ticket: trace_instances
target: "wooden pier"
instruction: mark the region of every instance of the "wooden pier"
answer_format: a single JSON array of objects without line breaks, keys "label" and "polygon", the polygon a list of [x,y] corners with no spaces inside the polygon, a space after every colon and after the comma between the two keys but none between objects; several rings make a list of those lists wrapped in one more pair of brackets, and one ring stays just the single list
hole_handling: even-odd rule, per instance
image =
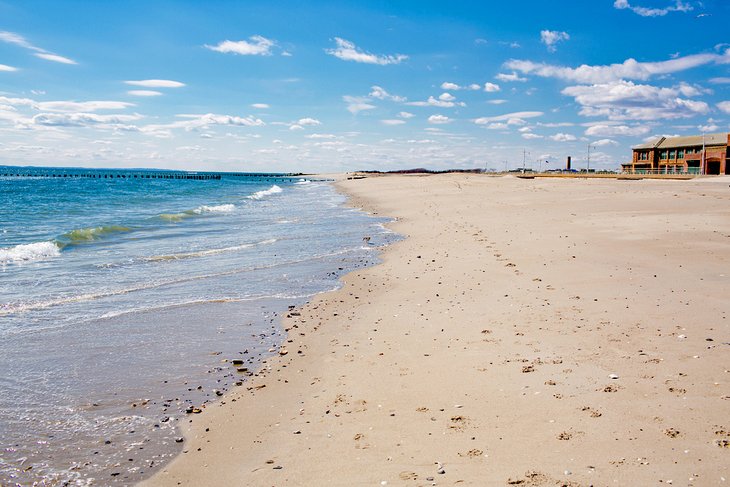
[{"label": "wooden pier", "polygon": [[0,166],[0,177],[37,178],[79,178],[102,179],[155,179],[178,180],[220,180],[224,177],[241,177],[254,178],[269,181],[285,181],[299,178],[300,174],[287,174],[228,172],[200,172],[153,170],[126,170],[67,168],[31,168]]}]

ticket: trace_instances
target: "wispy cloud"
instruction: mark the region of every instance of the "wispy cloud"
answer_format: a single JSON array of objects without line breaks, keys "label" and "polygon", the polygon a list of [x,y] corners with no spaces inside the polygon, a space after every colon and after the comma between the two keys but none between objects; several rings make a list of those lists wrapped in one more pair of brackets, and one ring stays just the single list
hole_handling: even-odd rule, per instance
[{"label": "wispy cloud", "polygon": [[717,102],[717,107],[723,112],[727,114],[730,114],[730,101],[723,101],[718,103]]},{"label": "wispy cloud", "polygon": [[486,117],[481,117],[474,120],[475,124],[483,125],[488,124],[492,122],[500,122],[507,121],[508,123],[529,118],[535,118],[544,115],[544,113],[539,111],[523,111],[519,112],[514,112],[496,116]]},{"label": "wispy cloud", "polygon": [[336,48],[332,49],[325,49],[326,53],[343,60],[370,64],[383,65],[398,64],[408,59],[408,56],[400,54],[390,55],[378,55],[362,51],[356,47],[354,43],[338,37],[335,37]]},{"label": "wispy cloud", "polygon": [[131,90],[126,92],[130,95],[132,96],[147,97],[161,96],[163,93],[158,91],[150,90]]},{"label": "wispy cloud", "polygon": [[662,8],[650,8],[629,4],[628,0],[615,0],[614,4],[614,8],[619,9],[628,9],[641,16],[646,17],[653,17],[664,16],[671,12],[689,12],[693,10],[693,6],[680,0],[676,0],[675,4]]},{"label": "wispy cloud", "polygon": [[0,71],[5,72],[14,72],[18,70],[18,68],[3,64],[0,64]]},{"label": "wispy cloud", "polygon": [[346,95],[342,98],[347,104],[347,110],[356,115],[357,114],[362,111],[371,110],[376,108],[376,106],[370,103],[370,98],[366,97],[357,97]]},{"label": "wispy cloud", "polygon": [[602,136],[606,137],[621,136],[626,136],[635,137],[648,134],[652,128],[644,124],[631,126],[625,125],[616,125],[601,123],[589,126],[585,131],[585,135],[590,136]]},{"label": "wispy cloud", "polygon": [[250,106],[257,109],[267,109],[271,107],[267,104],[263,103],[255,103]]},{"label": "wispy cloud", "polygon": [[208,49],[218,52],[225,53],[230,53],[240,55],[258,55],[269,56],[273,54],[272,50],[276,45],[275,41],[259,35],[250,36],[248,41],[244,40],[236,41],[225,40],[214,46],[208,45],[203,45]]},{"label": "wispy cloud", "polygon": [[[447,93],[440,95],[439,99],[434,98],[436,97],[431,96],[425,101],[419,101],[409,102],[405,105],[416,106],[430,106],[443,108],[447,108],[457,106],[466,106],[465,102],[456,102],[451,100],[456,99],[451,95]],[[444,95],[449,95],[445,97]]]},{"label": "wispy cloud", "polygon": [[36,57],[50,61],[65,64],[74,65],[78,63],[66,57],[54,54],[48,53],[44,53],[40,52],[34,54]]},{"label": "wispy cloud", "polygon": [[722,54],[709,53],[692,55],[656,62],[639,62],[634,59],[630,58],[619,64],[603,65],[582,65],[576,68],[534,62],[527,60],[510,60],[505,63],[505,67],[524,74],[531,74],[541,77],[554,78],[582,83],[603,83],[621,79],[640,80],[646,80],[653,76],[665,75],[683,71],[709,64],[730,64],[730,48]]},{"label": "wispy cloud", "polygon": [[391,94],[381,87],[376,85],[371,87],[371,91],[368,96],[372,98],[383,100],[390,100],[396,102],[402,102],[406,101],[406,98],[401,96]]},{"label": "wispy cloud", "polygon": [[505,73],[500,73],[495,76],[495,79],[505,82],[524,82],[528,80],[524,77],[520,77],[514,70],[511,74]]},{"label": "wispy cloud", "polygon": [[46,60],[63,64],[76,65],[77,62],[67,57],[55,54],[47,50],[34,45],[22,36],[19,34],[7,31],[0,31],[0,41],[18,46],[28,50],[34,51],[34,56]]},{"label": "wispy cloud", "polygon": [[406,123],[405,120],[399,119],[385,119],[380,121],[382,124],[390,126],[401,125]]},{"label": "wispy cloud", "polygon": [[556,43],[563,41],[570,39],[569,33],[563,31],[559,31],[541,30],[541,42],[547,46],[548,51],[552,52],[556,52]]},{"label": "wispy cloud", "polygon": [[172,80],[156,79],[148,79],[146,80],[131,80],[125,81],[126,84],[134,86],[138,86],[148,88],[177,88],[186,86],[181,82]]}]

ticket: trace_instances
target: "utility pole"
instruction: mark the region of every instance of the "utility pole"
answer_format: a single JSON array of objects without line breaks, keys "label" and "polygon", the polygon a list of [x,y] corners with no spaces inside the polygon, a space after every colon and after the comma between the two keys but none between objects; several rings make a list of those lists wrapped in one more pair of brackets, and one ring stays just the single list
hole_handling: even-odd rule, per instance
[{"label": "utility pole", "polygon": [[590,152],[592,148],[595,150],[595,147],[590,144],[588,146],[587,158],[587,162],[586,173],[588,173],[590,168]]},{"label": "utility pole", "polygon": [[705,174],[706,156],[705,134],[704,130],[703,132],[702,137],[703,144],[702,145],[702,154],[701,161],[700,174]]},{"label": "utility pole", "polygon": [[524,174],[526,167],[526,158],[529,153],[526,149],[523,149],[523,160],[522,171]]}]

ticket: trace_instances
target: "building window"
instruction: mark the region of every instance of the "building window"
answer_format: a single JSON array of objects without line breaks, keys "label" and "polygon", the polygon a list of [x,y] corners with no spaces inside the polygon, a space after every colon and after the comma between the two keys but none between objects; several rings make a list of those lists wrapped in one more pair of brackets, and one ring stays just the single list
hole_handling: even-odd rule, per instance
[{"label": "building window", "polygon": [[648,160],[648,153],[646,152],[639,152],[638,155],[638,160],[640,161],[644,161]]},{"label": "building window", "polygon": [[661,152],[660,150],[660,159],[665,160],[667,159],[667,152],[666,150],[662,150]]},{"label": "building window", "polygon": [[679,149],[677,152],[677,158],[680,159],[684,159],[684,157],[685,151],[683,149]]},{"label": "building window", "polygon": [[675,159],[676,153],[677,152],[673,149],[671,150],[669,150],[669,159]]}]

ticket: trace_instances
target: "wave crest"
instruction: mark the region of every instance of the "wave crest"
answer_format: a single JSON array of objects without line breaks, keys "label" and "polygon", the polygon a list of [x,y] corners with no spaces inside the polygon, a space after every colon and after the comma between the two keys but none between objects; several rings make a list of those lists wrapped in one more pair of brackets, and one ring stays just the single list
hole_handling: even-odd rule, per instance
[{"label": "wave crest", "polygon": [[132,230],[131,228],[117,225],[110,225],[108,226],[104,226],[76,229],[71,231],[61,236],[60,241],[64,244],[71,244],[95,241],[105,236],[110,234],[128,232]]},{"label": "wave crest", "polygon": [[283,192],[283,189],[277,185],[273,185],[270,189],[258,191],[248,196],[248,199],[259,200],[271,195],[276,194]]},{"label": "wave crest", "polygon": [[51,258],[60,255],[60,250],[57,244],[53,242],[38,242],[34,243],[17,245],[12,247],[0,248],[0,265],[11,263],[27,262]]},{"label": "wave crest", "polygon": [[235,205],[231,204],[224,204],[220,205],[212,206],[203,205],[192,211],[196,214],[211,213],[232,213],[235,209]]}]

